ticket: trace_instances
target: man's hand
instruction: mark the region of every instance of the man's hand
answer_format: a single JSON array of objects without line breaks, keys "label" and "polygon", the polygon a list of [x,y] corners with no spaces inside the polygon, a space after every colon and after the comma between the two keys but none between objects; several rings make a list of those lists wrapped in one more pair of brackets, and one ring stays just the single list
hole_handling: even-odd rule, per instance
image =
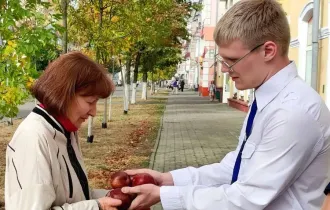
[{"label": "man's hand", "polygon": [[124,171],[129,175],[132,176],[137,174],[140,173],[147,173],[151,175],[155,180],[158,186],[173,186],[174,184],[172,176],[169,172],[167,173],[163,173],[149,169],[137,169],[133,170],[128,170]]},{"label": "man's hand", "polygon": [[159,202],[160,202],[160,187],[157,186],[152,184],[144,184],[146,185],[142,185],[134,187],[123,187],[122,190],[123,193],[133,194],[137,194],[137,196],[133,201],[130,206],[129,210],[141,210],[150,208],[153,205]]},{"label": "man's hand", "polygon": [[330,194],[328,194],[325,199],[322,207],[322,210],[330,210]]},{"label": "man's hand", "polygon": [[122,203],[122,201],[117,199],[114,199],[110,197],[103,197],[99,199],[98,200],[98,201],[101,207],[100,210],[117,210],[117,208],[116,207],[121,205]]}]

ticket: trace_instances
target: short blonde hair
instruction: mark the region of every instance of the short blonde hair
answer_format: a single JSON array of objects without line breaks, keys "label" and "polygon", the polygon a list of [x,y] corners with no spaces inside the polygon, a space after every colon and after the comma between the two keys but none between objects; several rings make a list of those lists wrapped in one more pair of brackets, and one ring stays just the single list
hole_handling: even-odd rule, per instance
[{"label": "short blonde hair", "polygon": [[223,16],[217,24],[214,33],[214,39],[217,45],[229,44],[233,41],[238,40],[242,41],[245,45],[251,49],[254,47],[267,41],[273,41],[278,45],[280,54],[284,56],[288,54],[290,39],[290,30],[288,21],[285,13],[281,5],[275,0],[241,0],[231,7]]}]

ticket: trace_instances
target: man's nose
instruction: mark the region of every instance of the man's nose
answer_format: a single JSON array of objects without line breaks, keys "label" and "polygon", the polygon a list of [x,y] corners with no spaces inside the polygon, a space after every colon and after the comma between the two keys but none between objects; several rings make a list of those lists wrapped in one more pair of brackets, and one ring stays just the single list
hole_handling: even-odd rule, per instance
[{"label": "man's nose", "polygon": [[224,65],[221,65],[221,71],[222,73],[226,73],[230,72],[230,69]]}]

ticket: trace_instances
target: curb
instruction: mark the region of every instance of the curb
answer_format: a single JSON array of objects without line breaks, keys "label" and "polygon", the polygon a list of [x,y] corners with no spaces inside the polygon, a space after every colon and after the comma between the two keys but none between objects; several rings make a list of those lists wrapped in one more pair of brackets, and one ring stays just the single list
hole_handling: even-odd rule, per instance
[{"label": "curb", "polygon": [[158,149],[161,136],[161,132],[163,128],[163,120],[166,109],[166,105],[165,107],[163,116],[161,116],[160,121],[160,125],[157,136],[156,141],[154,146],[153,151],[150,157],[149,164],[149,169],[153,169],[156,155]]},{"label": "curb", "polygon": [[[153,171],[155,160],[156,155],[159,145],[159,144],[161,137],[161,132],[163,129],[163,122],[164,116],[166,111],[169,98],[167,98],[167,99],[164,110],[163,116],[161,116],[160,121],[160,125],[157,136],[156,141],[154,146],[153,151],[150,157],[149,164],[149,169],[152,169]],[[151,210],[157,210],[164,209],[161,206],[161,202],[150,207]]]},{"label": "curb", "polygon": [[160,121],[160,125],[157,136],[156,141],[154,146],[153,151],[150,157],[149,162],[149,169],[153,169],[154,168],[154,164],[156,155],[158,149],[161,136],[161,132],[163,129],[163,121],[165,113],[167,108],[168,100],[170,98],[167,98],[167,99],[164,110],[163,115],[162,117],[161,115]]}]

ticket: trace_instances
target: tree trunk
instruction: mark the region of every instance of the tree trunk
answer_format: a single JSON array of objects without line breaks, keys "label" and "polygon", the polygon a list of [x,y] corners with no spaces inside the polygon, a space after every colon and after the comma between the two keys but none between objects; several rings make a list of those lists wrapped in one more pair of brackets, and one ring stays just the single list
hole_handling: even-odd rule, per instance
[{"label": "tree trunk", "polygon": [[136,82],[133,82],[132,87],[131,103],[132,104],[136,104],[136,98],[137,84]]},{"label": "tree trunk", "polygon": [[[87,142],[88,142],[92,143],[93,141],[94,136],[92,131],[93,117],[89,117],[88,122],[88,133]],[[99,32],[98,30],[99,37],[102,30],[102,25],[103,7],[103,0],[99,0]],[[97,46],[96,51],[96,58],[97,62],[100,62],[100,52]],[[106,124],[107,123],[104,118],[103,121],[104,123],[105,121],[105,126],[102,122],[102,128],[105,127],[107,127]],[[107,106],[106,103],[103,105]],[[104,109],[106,112],[106,107]],[[105,113],[104,117],[106,115]],[[66,1],[68,0],[64,0]]]},{"label": "tree trunk", "polygon": [[99,33],[101,33],[102,26],[103,22],[103,8],[104,10],[103,5],[103,0],[99,0]]},{"label": "tree trunk", "polygon": [[131,58],[129,57],[126,62],[125,74],[122,74],[125,76],[124,95],[124,102],[125,100],[124,107],[124,114],[127,114],[129,107],[129,97],[130,93],[129,95],[130,85],[130,72],[131,62]]},{"label": "tree trunk", "polygon": [[107,117],[108,112],[107,114],[108,110],[107,112],[108,104],[108,98],[105,98],[104,101],[104,113],[102,125],[102,128],[107,128],[107,120],[108,122]]},{"label": "tree trunk", "polygon": [[[109,115],[108,120],[110,123],[111,119],[112,107],[112,96],[113,94],[110,95],[109,108]],[[112,78],[114,78],[114,57],[112,57]]]},{"label": "tree trunk", "polygon": [[62,18],[62,22],[64,30],[63,36],[62,39],[62,54],[67,53],[68,49],[67,48],[68,32],[67,23],[67,13],[68,3],[67,1],[69,0],[61,0],[61,7],[63,15]]},{"label": "tree trunk", "polygon": [[151,91],[150,89],[151,95],[155,94],[155,85],[154,81],[153,72],[151,74]]},{"label": "tree trunk", "polygon": [[108,119],[108,123],[109,122],[111,121],[112,109],[112,94],[110,95],[109,104],[109,110],[108,117],[109,115]]},{"label": "tree trunk", "polygon": [[[99,22],[98,33],[98,37],[100,37],[102,32],[103,18],[103,0],[99,0],[99,9],[98,7],[99,13]],[[101,58],[99,47],[97,45],[96,50],[96,58],[97,62],[101,63],[100,62]]]},{"label": "tree trunk", "polygon": [[131,104],[135,104],[136,102],[136,92],[137,86],[138,72],[139,62],[140,64],[141,53],[142,52],[138,51],[135,62],[134,72],[133,85],[132,91]]},{"label": "tree trunk", "polygon": [[147,71],[143,72],[143,86],[141,99],[143,100],[147,100],[147,80],[148,74],[147,76]]},{"label": "tree trunk", "polygon": [[128,110],[126,108],[126,93],[127,95],[126,90],[126,80],[125,76],[126,72],[125,66],[124,68],[121,67],[120,71],[121,73],[124,90],[123,93],[123,102],[124,114],[127,114]]},{"label": "tree trunk", "polygon": [[127,114],[129,109],[129,91],[130,85],[126,83],[124,86],[124,114]]},{"label": "tree trunk", "polygon": [[88,123],[88,133],[87,142],[89,143],[93,143],[94,136],[92,131],[93,117],[89,116]]},{"label": "tree trunk", "polygon": [[9,118],[7,122],[7,124],[12,126],[13,124],[13,118]]}]

